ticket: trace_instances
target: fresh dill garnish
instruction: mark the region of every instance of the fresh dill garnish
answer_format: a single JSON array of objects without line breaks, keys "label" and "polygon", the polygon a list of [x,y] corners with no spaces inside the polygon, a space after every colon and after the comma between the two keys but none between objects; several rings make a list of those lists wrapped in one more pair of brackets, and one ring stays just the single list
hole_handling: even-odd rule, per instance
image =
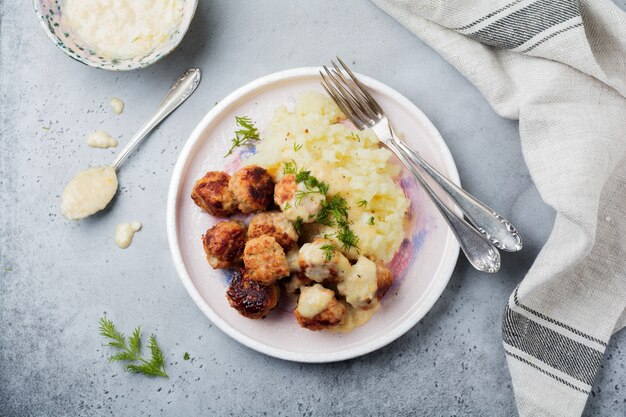
[{"label": "fresh dill garnish", "polygon": [[4,270],[5,272],[9,272],[13,271],[13,269],[9,267],[5,267]]},{"label": "fresh dill garnish", "polygon": [[125,336],[115,328],[113,322],[105,317],[100,318],[100,334],[110,340],[107,345],[117,348],[121,350],[109,358],[109,362],[124,361],[135,362],[125,365],[126,372],[135,373],[142,373],[146,375],[154,376],[169,377],[165,371],[165,360],[154,335],[150,335],[148,347],[151,353],[151,359],[147,360],[141,357],[140,348],[141,329],[138,327],[134,329],[132,336],[128,337],[128,343]]},{"label": "fresh dill garnish", "polygon": [[322,203],[322,207],[317,216],[317,222],[323,225],[337,228],[335,236],[342,245],[342,249],[347,250],[354,248],[358,249],[358,244],[359,238],[350,228],[350,223],[348,219],[348,206],[346,200],[337,193]]},{"label": "fresh dill garnish", "polygon": [[367,201],[365,200],[360,200],[362,201],[358,201],[357,204],[360,207],[366,207],[367,205]]},{"label": "fresh dill garnish", "polygon": [[325,260],[330,262],[332,258],[334,253],[335,249],[334,245],[330,244],[325,244],[320,247],[320,248],[324,253]]},{"label": "fresh dill garnish", "polygon": [[342,247],[344,250],[348,250],[352,248],[358,249],[358,244],[359,238],[347,225],[343,225],[336,234],[337,239],[342,243]]},{"label": "fresh dill garnish", "polygon": [[189,360],[190,358],[190,356],[188,352],[184,352],[183,359],[185,360]]},{"label": "fresh dill garnish", "polygon": [[296,144],[294,141],[294,152],[298,152],[303,146],[303,144]]},{"label": "fresh dill garnish", "polygon": [[322,206],[317,216],[317,222],[326,226],[335,226],[340,222],[346,220],[347,222],[348,212],[348,208],[346,200],[338,194],[326,199],[322,204]]},{"label": "fresh dill garnish", "polygon": [[302,217],[298,216],[296,219],[296,221],[294,223],[294,228],[295,228],[297,233],[300,234],[301,234],[302,227],[303,221]]},{"label": "fresh dill garnish", "polygon": [[368,223],[369,225],[373,225],[375,224],[375,220],[373,216],[369,218]]},{"label": "fresh dill garnish", "polygon": [[285,203],[285,204],[283,208],[283,211],[286,211],[290,209],[291,207],[291,206],[290,202],[289,202]]},{"label": "fresh dill garnish", "polygon": [[302,169],[296,173],[295,176],[296,183],[303,183],[307,191],[302,190],[295,193],[295,202],[296,206],[301,204],[302,201],[307,195],[316,194],[318,193],[324,196],[328,193],[329,187],[325,182],[319,180],[315,177],[311,175],[310,171]]},{"label": "fresh dill garnish", "polygon": [[358,134],[352,133],[348,136],[348,137],[359,142],[361,141],[361,139]]},{"label": "fresh dill garnish", "polygon": [[297,167],[296,163],[293,159],[292,161],[284,163],[283,172],[284,175],[288,175],[290,174],[295,175],[297,172]]},{"label": "fresh dill garnish", "polygon": [[307,196],[320,193],[321,195],[321,190],[311,190],[309,191],[297,191],[295,195],[295,206],[298,206],[302,204],[303,199]]},{"label": "fresh dill garnish", "polygon": [[249,117],[243,116],[242,117],[236,116],[236,123],[240,128],[233,133],[235,133],[235,137],[231,139],[232,145],[225,157],[231,155],[235,148],[244,145],[249,145],[260,140],[259,131]]}]

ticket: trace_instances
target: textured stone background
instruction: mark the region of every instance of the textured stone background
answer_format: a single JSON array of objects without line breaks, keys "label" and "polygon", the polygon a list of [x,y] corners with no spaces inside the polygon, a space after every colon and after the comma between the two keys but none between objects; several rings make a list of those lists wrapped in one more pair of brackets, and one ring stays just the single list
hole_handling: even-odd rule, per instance
[{"label": "textured stone background", "polygon": [[[512,389],[500,338],[500,318],[509,293],[523,277],[547,237],[553,221],[553,211],[543,204],[527,172],[519,146],[516,122],[498,118],[471,85],[422,42],[368,2],[202,1],[183,45],[163,61],[141,71],[117,73],[91,69],[69,59],[48,40],[38,24],[29,1],[0,2],[0,416],[287,415],[400,415],[478,416],[516,415]],[[291,67],[320,65],[337,54],[355,61],[357,70],[386,82],[410,98],[431,118],[450,146],[466,188],[494,206],[523,230],[526,246],[521,254],[505,255],[503,270],[492,278],[475,272],[460,258],[447,290],[424,320],[395,343],[364,357],[336,364],[303,365],[270,358],[243,347],[212,326],[191,301],[177,277],[170,260],[165,231],[165,197],[172,167],[187,135],[213,104],[233,89],[261,75]],[[125,143],[159,101],[175,77],[191,66],[201,66],[204,79],[195,95],[165,122],[127,163],[121,174],[122,191],[109,212],[79,223],[66,222],[58,212],[59,192],[73,174],[87,165],[109,163],[116,151],[87,148],[84,135],[96,128],[106,129]],[[98,333],[98,318],[106,312],[125,332],[142,323],[145,333],[155,332],[167,356],[170,379],[153,379],[125,373],[119,364],[107,364],[108,351]],[[626,387],[626,331],[612,339],[586,410],[586,416],[624,416]],[[118,221],[141,220],[145,226],[127,251],[115,247],[111,236]],[[126,101],[125,113],[115,117],[106,104],[112,94]],[[185,350],[193,359],[182,361]]]}]

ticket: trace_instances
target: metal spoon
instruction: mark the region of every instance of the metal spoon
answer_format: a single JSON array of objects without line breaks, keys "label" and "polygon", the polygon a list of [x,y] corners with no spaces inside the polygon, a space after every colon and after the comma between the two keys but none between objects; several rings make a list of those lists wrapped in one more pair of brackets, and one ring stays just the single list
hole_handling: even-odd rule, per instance
[{"label": "metal spoon", "polygon": [[194,92],[200,81],[201,75],[199,68],[194,68],[186,71],[169,90],[157,109],[144,125],[127,144],[117,156],[111,165],[117,170],[121,164],[144,138],[166,117],[178,107]]},{"label": "metal spoon", "polygon": [[61,199],[61,212],[68,220],[79,220],[89,216],[105,208],[113,198],[117,190],[118,184],[116,173],[123,162],[141,141],[164,119],[178,107],[194,92],[200,81],[201,74],[199,69],[195,68],[185,72],[170,89],[154,113],[117,156],[110,166],[90,168],[77,174],[68,184],[63,191]]}]

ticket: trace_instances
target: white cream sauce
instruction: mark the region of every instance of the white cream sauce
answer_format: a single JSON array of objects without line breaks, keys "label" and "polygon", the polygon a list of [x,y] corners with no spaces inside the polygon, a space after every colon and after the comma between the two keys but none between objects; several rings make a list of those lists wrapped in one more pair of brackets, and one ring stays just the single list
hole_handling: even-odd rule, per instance
[{"label": "white cream sauce", "polygon": [[116,115],[120,115],[123,112],[125,104],[122,100],[116,97],[111,97],[109,101],[109,104],[112,110]]},{"label": "white cream sauce", "polygon": [[380,307],[380,302],[374,301],[368,309],[359,309],[348,305],[346,313],[340,324],[328,329],[333,332],[348,333],[357,328],[367,323],[373,316]]},{"label": "white cream sauce", "polygon": [[314,242],[305,244],[301,248],[299,254],[299,262],[301,267],[304,266],[304,272],[307,277],[317,282],[321,282],[331,277],[334,271],[340,279],[347,275],[350,271],[351,267],[349,260],[337,249],[332,251],[331,259],[327,259],[326,253],[321,247],[325,245],[335,245],[332,241],[325,239],[316,239]]},{"label": "white cream sauce", "polygon": [[95,213],[105,208],[113,198],[117,190],[118,182],[115,169],[111,166],[89,168],[79,173],[69,182],[63,191],[61,198],[61,212],[68,220],[79,220]]},{"label": "white cream sauce", "polygon": [[376,299],[377,283],[377,268],[375,263],[364,256],[360,256],[356,264],[352,266],[351,270],[337,286],[338,292],[345,297],[347,302],[354,307],[359,308],[368,306]]},{"label": "white cream sauce", "polygon": [[334,293],[332,290],[324,288],[321,284],[316,284],[309,287],[302,287],[300,296],[298,302],[297,310],[303,317],[311,319],[325,310],[334,297]]},{"label": "white cream sauce", "polygon": [[92,133],[88,136],[87,141],[88,146],[98,148],[103,148],[116,147],[118,144],[117,140],[104,131],[99,130]]},{"label": "white cream sauce", "polygon": [[140,57],[149,53],[168,38],[182,19],[182,2],[177,0],[64,0],[63,5],[62,15],[74,32],[84,43],[98,54],[105,57],[121,59],[135,57]]},{"label": "white cream sauce", "polygon": [[127,248],[131,244],[134,234],[140,230],[143,225],[139,222],[134,222],[130,223],[121,223],[116,226],[114,239],[117,246],[123,249]]}]

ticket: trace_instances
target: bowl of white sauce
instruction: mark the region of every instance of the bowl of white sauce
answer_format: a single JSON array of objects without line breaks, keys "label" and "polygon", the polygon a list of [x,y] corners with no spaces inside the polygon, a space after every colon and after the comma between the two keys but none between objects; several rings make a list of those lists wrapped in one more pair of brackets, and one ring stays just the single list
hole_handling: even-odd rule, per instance
[{"label": "bowl of white sauce", "polygon": [[42,26],[51,40],[70,57],[89,66],[116,71],[132,70],[145,67],[164,57],[179,44],[187,31],[197,6],[197,0],[33,0],[35,11]]}]

